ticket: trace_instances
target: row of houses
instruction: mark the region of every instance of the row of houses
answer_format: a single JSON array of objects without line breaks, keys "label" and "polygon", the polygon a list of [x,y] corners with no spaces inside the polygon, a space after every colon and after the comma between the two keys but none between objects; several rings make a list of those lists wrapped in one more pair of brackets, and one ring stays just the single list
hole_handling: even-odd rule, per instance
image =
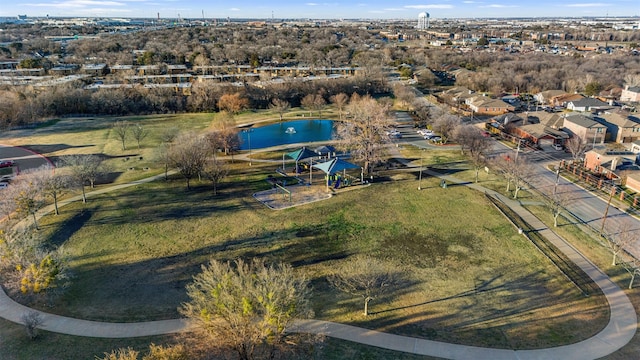
[{"label": "row of houses", "polygon": [[596,145],[611,142],[623,144],[630,144],[640,140],[640,115],[622,111],[601,113],[597,115],[581,113],[560,113],[540,111],[519,114],[511,113],[491,118],[486,127],[492,131],[509,134],[541,148],[546,143],[550,145],[564,146],[569,138],[577,135],[585,143]]},{"label": "row of houses", "polygon": [[[562,90],[549,90],[532,95],[536,109],[540,106],[544,109],[553,110],[569,110],[579,112],[598,113],[614,109],[618,102],[627,103],[640,103],[640,86],[627,86],[616,96],[611,95],[595,97],[586,97],[578,93],[568,93]],[[440,100],[456,107],[462,107],[475,114],[492,116],[504,114],[520,109],[528,109],[527,104],[523,103],[518,94],[514,95],[505,95],[497,100],[464,87],[454,87],[440,94]]]},{"label": "row of houses", "polygon": [[58,64],[48,69],[41,68],[29,69],[19,68],[17,61],[0,61],[0,73],[7,76],[12,75],[16,76],[27,75],[35,76],[40,75],[54,75],[63,76],[75,74],[81,74],[95,76],[104,76],[110,74],[126,73],[130,75],[144,76],[149,75],[175,75],[179,74],[206,75],[246,74],[250,73],[275,77],[293,77],[342,75],[349,76],[356,75],[362,71],[359,67],[321,67],[299,66],[265,66],[255,67],[248,65],[202,65],[190,67],[184,64],[140,65],[109,65],[104,63],[92,64]]},{"label": "row of houses", "polygon": [[[551,113],[542,111],[525,114],[519,114],[509,113],[494,117],[486,124],[487,131],[508,136],[513,140],[529,146],[548,151],[555,151],[562,150],[570,138],[579,136],[584,144],[588,144],[591,149],[584,154],[583,167],[595,176],[601,179],[613,180],[624,184],[627,189],[636,193],[640,193],[640,118],[630,113],[619,112],[596,115],[572,113]],[[616,151],[610,149],[603,144],[610,141],[623,144],[625,149]]]}]

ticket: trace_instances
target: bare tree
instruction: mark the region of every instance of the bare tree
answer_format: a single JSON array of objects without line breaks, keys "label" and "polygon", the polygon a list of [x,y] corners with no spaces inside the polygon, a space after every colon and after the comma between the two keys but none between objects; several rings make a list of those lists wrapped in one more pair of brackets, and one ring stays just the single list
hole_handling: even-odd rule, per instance
[{"label": "bare tree", "polygon": [[342,120],[343,112],[345,108],[349,101],[349,98],[347,94],[343,93],[339,93],[330,97],[330,100],[338,110],[339,114],[339,119]]},{"label": "bare tree", "polygon": [[445,114],[435,119],[433,123],[433,130],[440,134],[442,139],[442,143],[446,144],[448,140],[452,135],[457,126],[461,123],[457,116],[449,114]]},{"label": "bare tree", "polygon": [[566,143],[566,147],[569,151],[571,153],[572,157],[574,163],[580,162],[588,148],[588,146],[586,142],[583,138],[578,135],[573,135]]},{"label": "bare tree", "polygon": [[71,176],[74,184],[82,189],[83,203],[86,203],[86,198],[85,185],[89,182],[90,187],[94,189],[96,180],[110,171],[103,163],[101,158],[96,155],[90,155],[85,154],[81,155],[71,155],[63,158],[61,162],[63,164],[70,169]]},{"label": "bare tree", "polygon": [[479,182],[479,172],[487,163],[487,158],[488,154],[492,148],[492,141],[486,137],[473,125],[463,125],[457,127],[453,135],[454,138],[461,146],[462,151],[468,155],[469,159],[475,170],[475,182]]},{"label": "bare tree", "polygon": [[210,159],[206,162],[202,172],[202,175],[207,179],[211,181],[213,185],[214,195],[217,195],[217,187],[220,182],[227,176],[229,171],[228,168],[224,162],[214,157],[213,159]]},{"label": "bare tree", "polygon": [[338,135],[345,150],[350,151],[353,158],[364,163],[364,171],[370,175],[372,167],[376,162],[381,160],[384,149],[384,145],[389,141],[389,137],[384,132],[392,126],[393,122],[388,115],[388,106],[380,104],[374,99],[369,96],[360,97],[355,95],[351,100],[348,109],[351,114],[351,118],[338,126]]},{"label": "bare tree", "polygon": [[493,160],[493,166],[504,176],[507,183],[506,191],[509,192],[512,183],[514,186],[513,198],[516,199],[520,190],[526,185],[526,180],[530,175],[532,171],[531,166],[528,162],[521,158],[508,156],[506,157],[499,157]]},{"label": "bare tree", "polygon": [[37,211],[42,208],[45,204],[43,190],[43,185],[40,178],[36,175],[38,174],[34,172],[21,175],[17,179],[12,185],[16,187],[16,190],[13,194],[17,212],[32,217],[33,223],[36,230],[39,230],[39,228],[36,216]]},{"label": "bare tree", "polygon": [[432,110],[433,106],[429,104],[429,103],[425,98],[421,97],[416,97],[412,103],[413,113],[416,119],[416,125],[419,127],[426,127],[430,121],[432,116]]},{"label": "bare tree", "polygon": [[2,190],[2,195],[0,198],[0,214],[1,214],[7,217],[7,220],[11,220],[11,215],[16,209],[16,204],[14,200],[15,196],[14,193],[17,189],[13,186],[10,186]]},{"label": "bare tree", "polygon": [[179,136],[173,144],[168,148],[168,155],[171,166],[176,167],[179,171],[181,175],[185,178],[187,189],[190,189],[190,182],[192,178],[200,175],[204,168],[205,163],[209,150],[209,146],[203,137],[194,133],[186,133]]},{"label": "bare tree", "polygon": [[160,136],[161,141],[168,144],[172,143],[179,134],[180,132],[179,128],[175,127],[171,127],[163,131],[161,135]]},{"label": "bare tree", "polygon": [[551,212],[554,220],[554,227],[558,227],[558,218],[567,207],[575,200],[571,193],[567,192],[555,192],[554,194],[548,195],[543,195],[544,202]]},{"label": "bare tree", "polygon": [[291,266],[282,264],[267,266],[262,261],[254,259],[250,264],[238,259],[233,263],[213,260],[206,266],[202,266],[202,272],[194,277],[192,283],[186,286],[190,301],[181,305],[180,312],[195,321],[210,334],[212,340],[237,352],[240,360],[248,360],[256,358],[273,359],[277,351],[285,348],[292,343],[288,338],[295,339],[298,335],[288,332],[295,318],[305,318],[312,315],[309,304],[310,291],[306,279],[296,274]]},{"label": "bare tree", "polygon": [[56,171],[50,166],[45,166],[38,171],[38,176],[42,185],[42,190],[45,195],[51,197],[54,203],[55,214],[59,216],[58,201],[59,197],[68,191],[72,184],[72,180],[70,176]]},{"label": "bare tree", "polygon": [[39,334],[38,330],[39,326],[43,324],[43,319],[39,312],[35,311],[30,311],[23,314],[21,318],[26,330],[28,337],[33,340],[37,338]]},{"label": "bare tree", "polygon": [[280,121],[282,121],[284,113],[286,113],[290,108],[290,104],[288,101],[281,99],[274,98],[270,104],[269,105],[270,108],[278,113]]},{"label": "bare tree", "polygon": [[626,220],[621,224],[620,229],[618,235],[615,239],[610,236],[607,237],[607,243],[612,254],[612,265],[615,266],[617,258],[626,248],[640,240],[640,235],[637,229],[633,229],[633,222]]},{"label": "bare tree", "polygon": [[142,125],[138,124],[134,125],[131,130],[133,136],[137,143],[138,149],[140,149],[140,143],[143,139],[147,137],[149,133]]},{"label": "bare tree", "polygon": [[326,105],[326,101],[321,93],[314,94],[309,94],[302,98],[301,102],[301,106],[309,111],[310,117],[313,113],[313,111],[318,111],[320,116],[322,113],[322,111]]},{"label": "bare tree", "polygon": [[394,85],[393,90],[394,96],[400,103],[401,107],[408,110],[411,105],[416,98],[416,94],[414,89],[410,87],[400,83]]},{"label": "bare tree", "polygon": [[209,139],[216,141],[211,143],[213,145],[217,148],[219,147],[223,149],[226,155],[234,152],[232,151],[239,147],[240,141],[238,134],[239,130],[236,126],[234,116],[232,113],[226,111],[222,111],[217,114],[213,125],[214,133],[215,134],[209,135]]},{"label": "bare tree", "polygon": [[397,274],[390,265],[370,256],[355,256],[350,258],[332,274],[328,278],[329,282],[335,287],[340,290],[356,296],[362,297],[364,301],[364,315],[368,317],[369,311],[369,303],[386,292],[392,290],[398,283],[399,279]]},{"label": "bare tree", "polygon": [[126,121],[119,121],[121,120],[117,121],[113,124],[112,129],[114,132],[117,138],[121,141],[122,145],[122,151],[126,150],[126,138],[129,131],[129,127],[130,127],[129,123]]}]

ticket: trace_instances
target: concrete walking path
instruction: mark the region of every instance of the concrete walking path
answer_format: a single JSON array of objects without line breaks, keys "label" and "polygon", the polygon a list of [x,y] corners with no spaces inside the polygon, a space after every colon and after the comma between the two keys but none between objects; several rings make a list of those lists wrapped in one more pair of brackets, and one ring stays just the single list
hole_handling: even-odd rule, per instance
[{"label": "concrete walking path", "polygon": [[[445,175],[429,170],[422,170],[427,174],[441,178],[451,183],[460,184],[497,196],[538,231],[552,242],[591,277],[603,291],[610,306],[610,321],[604,329],[594,336],[577,343],[552,348],[531,350],[520,350],[498,349],[452,344],[384,333],[343,324],[317,320],[298,320],[291,331],[322,334],[332,337],[387,349],[422,355],[451,359],[496,360],[569,359],[597,359],[615,352],[629,342],[635,334],[637,327],[637,318],[634,307],[624,292],[605,274],[569,244],[518,203],[477,184],[464,182],[451,176]],[[36,311],[42,315],[43,322],[40,328],[49,331],[78,336],[120,338],[156,335],[186,331],[193,329],[193,324],[185,319],[166,320],[137,323],[109,323],[81,320]],[[33,310],[14,302],[0,287],[0,317],[16,323],[22,323],[22,315]],[[88,195],[107,192],[155,180],[165,175],[161,174],[150,178],[99,190]]]}]

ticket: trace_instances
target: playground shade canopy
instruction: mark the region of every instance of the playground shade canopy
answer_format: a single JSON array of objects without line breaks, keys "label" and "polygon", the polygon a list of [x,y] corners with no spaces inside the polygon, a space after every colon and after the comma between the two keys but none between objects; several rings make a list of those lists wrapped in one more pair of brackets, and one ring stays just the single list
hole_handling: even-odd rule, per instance
[{"label": "playground shade canopy", "polygon": [[361,167],[355,164],[350,163],[338,158],[334,158],[328,161],[318,164],[313,165],[313,167],[318,169],[330,175],[334,174],[350,169],[360,169]]},{"label": "playground shade canopy", "polygon": [[296,163],[300,160],[306,159],[308,158],[321,156],[319,154],[305,147],[302,147],[301,149],[285,154],[290,158],[295,159]]}]

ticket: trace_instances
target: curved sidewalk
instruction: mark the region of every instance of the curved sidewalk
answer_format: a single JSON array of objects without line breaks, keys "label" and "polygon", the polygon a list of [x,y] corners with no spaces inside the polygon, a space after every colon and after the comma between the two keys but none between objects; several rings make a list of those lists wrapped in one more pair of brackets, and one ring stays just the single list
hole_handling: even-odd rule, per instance
[{"label": "curved sidewalk", "polygon": [[[574,344],[544,349],[524,350],[495,349],[453,344],[389,334],[347,325],[317,320],[299,320],[291,331],[323,334],[332,337],[387,349],[422,355],[451,359],[490,360],[577,359],[597,359],[613,353],[628,343],[634,337],[637,327],[637,318],[635,310],[625,293],[605,274],[569,244],[518,203],[477,184],[464,182],[451,176],[444,175],[425,169],[424,173],[442,178],[452,183],[465,185],[480,191],[485,191],[496,195],[538,231],[553,243],[588,274],[603,291],[610,306],[610,320],[606,327],[593,337]],[[120,338],[156,335],[186,331],[192,328],[193,324],[184,319],[167,320],[136,323],[106,323],[70,318],[36,311],[42,315],[43,324],[39,328],[49,331],[78,336]],[[21,324],[22,315],[33,310],[15,302],[0,289],[0,317]],[[132,184],[121,185],[99,191],[105,192],[149,181],[150,179],[138,180]]]}]

